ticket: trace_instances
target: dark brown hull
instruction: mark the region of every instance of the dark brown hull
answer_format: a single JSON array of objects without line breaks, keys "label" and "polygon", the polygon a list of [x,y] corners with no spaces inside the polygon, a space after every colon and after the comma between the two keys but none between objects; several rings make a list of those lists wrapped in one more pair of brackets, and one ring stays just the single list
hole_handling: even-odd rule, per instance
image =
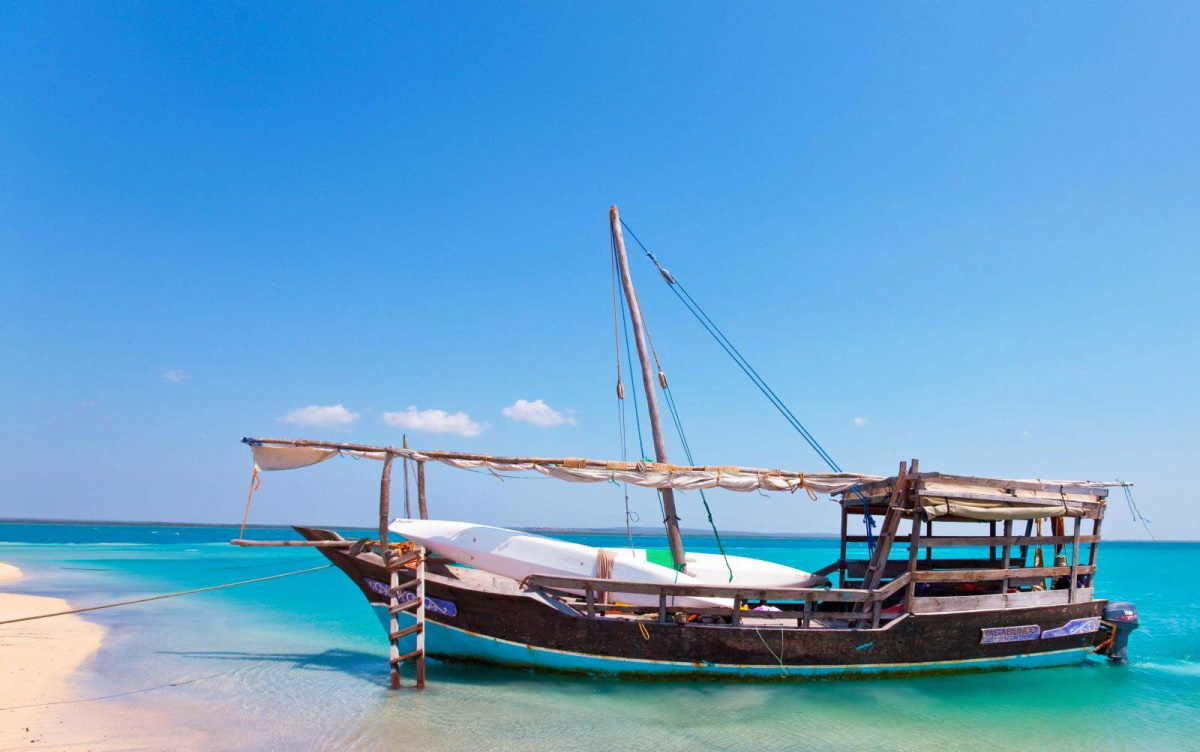
[{"label": "dark brown hull", "polygon": [[[443,613],[428,608],[427,655],[441,660],[490,663],[551,671],[645,677],[684,676],[695,678],[752,678],[767,679],[994,670],[1080,663],[1094,642],[1094,632],[1045,637],[1075,620],[1101,616],[1106,601],[1098,600],[1062,605],[906,615],[878,629],[823,628],[817,629],[771,626],[686,625],[608,618],[591,618],[559,609],[512,587],[508,593],[459,579],[453,568],[432,564],[426,584],[426,596],[452,606]],[[321,551],[356,583],[374,607],[387,608],[382,588],[389,575],[377,557],[353,556],[335,548]],[[1036,637],[984,644],[983,631],[1009,627],[1036,627]],[[296,528],[304,537],[317,541],[335,536],[325,530]]]}]

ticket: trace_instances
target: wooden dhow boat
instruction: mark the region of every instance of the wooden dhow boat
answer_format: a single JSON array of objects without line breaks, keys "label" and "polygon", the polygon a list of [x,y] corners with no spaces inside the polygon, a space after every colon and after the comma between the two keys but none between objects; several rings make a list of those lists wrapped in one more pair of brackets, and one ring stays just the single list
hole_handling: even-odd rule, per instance
[{"label": "wooden dhow boat", "polygon": [[[400,665],[414,663],[416,686],[424,686],[427,659],[614,677],[775,680],[997,670],[1079,664],[1092,654],[1123,662],[1129,635],[1138,625],[1134,606],[1095,597],[1097,554],[1108,489],[1119,483],[982,478],[921,471],[917,460],[902,463],[890,478],[839,471],[813,473],[735,466],[674,465],[667,461],[656,396],[667,380],[652,369],[640,311],[629,273],[616,207],[610,214],[614,256],[637,345],[657,461],[632,462],[563,457],[514,457],[293,439],[245,438],[255,457],[255,488],[259,472],[298,469],[341,455],[382,462],[378,538],[349,540],[330,530],[296,526],[302,541],[233,540],[239,546],[313,545],[354,582],[380,617],[390,642],[391,685],[401,686]],[[537,473],[568,482],[612,482],[656,489],[663,504],[669,563],[681,575],[671,583],[613,579],[599,563],[592,577],[537,572],[518,580],[447,558],[391,535],[391,473],[396,459],[415,466],[419,518],[429,520],[425,483],[425,463],[500,473]],[[840,557],[812,574],[830,580],[827,586],[785,587],[691,582],[673,492],[708,490],[824,493],[841,506]],[[861,514],[867,522],[864,535],[850,534],[850,518]]]}]

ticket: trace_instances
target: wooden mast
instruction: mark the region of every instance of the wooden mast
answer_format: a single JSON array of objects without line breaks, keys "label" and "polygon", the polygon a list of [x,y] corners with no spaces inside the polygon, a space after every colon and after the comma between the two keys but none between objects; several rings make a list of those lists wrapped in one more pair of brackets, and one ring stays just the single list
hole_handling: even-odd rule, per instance
[{"label": "wooden mast", "polygon": [[[628,304],[638,352],[657,463],[668,463],[657,398],[655,376],[651,370],[648,350],[642,316],[630,274],[617,206],[611,206],[610,211],[611,231],[623,289]],[[664,520],[673,561],[677,570],[686,571],[684,552],[672,489],[664,487],[660,490],[664,513]]]}]

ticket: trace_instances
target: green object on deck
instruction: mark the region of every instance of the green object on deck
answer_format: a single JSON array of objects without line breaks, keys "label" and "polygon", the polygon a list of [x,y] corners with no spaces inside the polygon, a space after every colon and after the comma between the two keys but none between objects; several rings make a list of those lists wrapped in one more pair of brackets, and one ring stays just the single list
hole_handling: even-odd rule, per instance
[{"label": "green object on deck", "polygon": [[678,571],[676,567],[671,553],[669,549],[658,549],[648,548],[646,551],[646,558],[648,562],[664,566],[670,569]]}]

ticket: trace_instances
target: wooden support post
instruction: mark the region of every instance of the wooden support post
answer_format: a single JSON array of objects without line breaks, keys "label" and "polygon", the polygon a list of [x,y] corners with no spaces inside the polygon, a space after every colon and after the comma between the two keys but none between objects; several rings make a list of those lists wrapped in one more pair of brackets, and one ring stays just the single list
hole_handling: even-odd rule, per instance
[{"label": "wooden support post", "polygon": [[[409,488],[409,460],[406,456],[403,460],[404,499],[404,509],[405,519],[411,519],[411,508]],[[402,436],[402,448],[407,449],[408,447],[406,434]]]},{"label": "wooden support post", "polygon": [[735,626],[739,626],[741,622],[741,610],[742,600],[739,598],[734,598],[733,602],[732,625]]},{"label": "wooden support post", "polygon": [[390,511],[390,494],[391,472],[394,455],[389,451],[385,457],[381,478],[379,512],[379,539],[381,550],[381,555],[386,562],[388,554],[387,550],[388,542],[388,530]]},{"label": "wooden support post", "polygon": [[[989,534],[991,538],[995,539],[997,531],[996,522],[997,521],[993,520],[989,522]],[[995,560],[996,556],[996,548],[994,544],[989,547],[989,559]]]},{"label": "wooden support post", "polygon": [[595,599],[595,594],[593,589],[589,587],[585,591],[585,599],[588,618],[596,618]]},{"label": "wooden support post", "polygon": [[[617,206],[611,206],[610,211],[610,226],[616,260],[633,330],[643,378],[644,394],[651,427],[657,463],[669,463],[658,406],[656,378],[650,367],[650,355],[644,330],[644,322],[630,273]],[[679,571],[686,571],[686,561],[672,488],[661,488],[660,493],[663,506],[665,527],[675,569]],[[659,373],[657,380],[666,388],[665,375]]]},{"label": "wooden support post", "polygon": [[[1002,567],[1006,572],[1010,568],[1011,546],[1009,540],[1012,535],[1012,520],[1004,520],[1003,527],[1003,534],[1006,540],[1002,548]],[[1007,577],[1002,581],[1001,590],[1001,594],[1007,594],[1009,587],[1009,580]]]},{"label": "wooden support post", "polygon": [[417,552],[419,556],[416,567],[415,574],[418,581],[416,596],[418,603],[416,614],[416,623],[421,627],[416,636],[416,650],[418,654],[415,660],[415,669],[416,689],[423,689],[425,685],[426,662],[425,653],[426,599],[426,564],[427,552],[424,547],[418,547]]},{"label": "wooden support post", "polygon": [[803,613],[800,625],[801,628],[810,628],[812,608],[813,606],[811,599],[806,598],[803,607]]},{"label": "wooden support post", "polygon": [[[1028,554],[1029,544],[1023,544],[1020,549],[1020,566],[1024,567],[1028,565]],[[1026,521],[1024,537],[1028,538],[1032,536],[1033,530],[1034,520],[1030,519]]]},{"label": "wooden support post", "polygon": [[398,571],[394,568],[390,568],[389,584],[391,589],[389,624],[389,653],[390,679],[390,689],[395,690],[400,688],[399,660],[400,656],[398,641],[390,637],[399,631],[399,618],[395,608],[400,604],[397,595],[399,584],[399,578]]},{"label": "wooden support post", "polygon": [[[925,536],[931,538],[933,537],[933,520],[931,519],[926,522]],[[925,553],[925,558],[927,561],[932,560],[932,547],[926,546]]]},{"label": "wooden support post", "polygon": [[419,513],[422,520],[428,519],[428,513],[426,501],[425,484],[425,461],[417,461],[416,477]]},{"label": "wooden support post", "polygon": [[877,628],[879,627],[881,612],[881,601],[877,600],[873,603],[872,607],[871,628]]},{"label": "wooden support post", "polygon": [[842,506],[841,521],[841,538],[839,559],[838,582],[840,588],[845,588],[846,584],[847,566],[846,568],[847,548],[848,520],[849,514],[845,506]]},{"label": "wooden support post", "polygon": [[[1099,517],[1093,520],[1092,533],[1095,539],[1090,545],[1089,549],[1088,564],[1090,567],[1094,567],[1096,563],[1099,543],[1100,543],[1100,535],[1101,525],[1103,518]],[[1094,588],[1096,578],[1095,571],[1093,568],[1093,573],[1089,575],[1089,580],[1088,585]]]},{"label": "wooden support post", "polygon": [[666,603],[667,597],[665,593],[660,593],[658,601],[659,611],[659,622],[665,624],[667,621],[667,608]]},{"label": "wooden support post", "polygon": [[908,569],[910,579],[906,588],[905,601],[905,608],[908,613],[912,614],[915,594],[917,564],[920,550],[921,525],[919,505],[914,504],[912,512],[913,516],[910,537]]},{"label": "wooden support post", "polygon": [[1075,603],[1077,586],[1079,559],[1079,542],[1081,531],[1081,518],[1073,517],[1073,540],[1071,546],[1072,549],[1068,603]]},{"label": "wooden support post", "polygon": [[[863,577],[862,589],[873,592],[881,583],[893,541],[899,526],[903,505],[907,502],[908,488],[908,463],[900,462],[896,483],[889,498],[886,512],[875,547]],[[856,612],[865,612],[865,604],[858,604],[863,608],[856,607]]]}]

